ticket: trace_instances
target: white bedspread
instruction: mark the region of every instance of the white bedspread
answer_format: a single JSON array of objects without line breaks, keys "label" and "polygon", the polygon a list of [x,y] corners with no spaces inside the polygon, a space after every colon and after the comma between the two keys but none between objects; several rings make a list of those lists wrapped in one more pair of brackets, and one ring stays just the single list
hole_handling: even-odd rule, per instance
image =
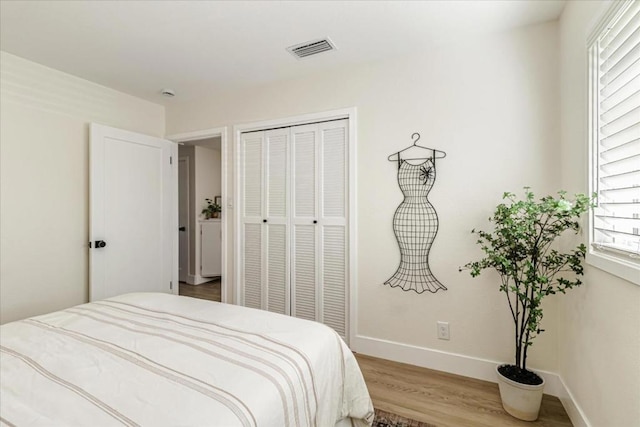
[{"label": "white bedspread", "polygon": [[5,425],[28,426],[256,426],[265,427],[332,426],[342,419],[352,417],[354,425],[369,425],[373,418],[373,407],[360,371],[354,357],[344,343],[332,329],[317,323],[247,308],[163,294],[130,294],[4,325],[0,329],[0,422]]}]

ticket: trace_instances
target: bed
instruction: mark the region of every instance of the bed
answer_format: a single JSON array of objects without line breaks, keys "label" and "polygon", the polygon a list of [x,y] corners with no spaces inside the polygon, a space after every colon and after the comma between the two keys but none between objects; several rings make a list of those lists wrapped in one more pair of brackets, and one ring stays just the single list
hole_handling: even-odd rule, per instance
[{"label": "bed", "polygon": [[318,323],[248,308],[165,294],[137,293],[125,295],[3,325],[0,329],[0,424],[8,426],[257,426],[263,427],[334,426],[369,426],[373,419],[373,407],[357,362],[345,344],[333,330]]}]

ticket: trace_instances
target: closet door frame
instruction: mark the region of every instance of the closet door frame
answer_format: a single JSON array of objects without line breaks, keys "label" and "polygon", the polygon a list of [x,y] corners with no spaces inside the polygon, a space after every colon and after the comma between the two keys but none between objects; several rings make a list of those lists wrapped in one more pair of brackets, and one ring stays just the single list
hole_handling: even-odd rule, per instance
[{"label": "closet door frame", "polygon": [[[348,225],[347,271],[348,285],[345,301],[345,310],[347,338],[347,344],[352,343],[357,333],[357,234],[357,187],[356,183],[357,169],[356,154],[357,140],[357,107],[348,108],[255,122],[233,126],[235,160],[234,165],[234,202],[235,208],[233,213],[234,221],[234,249],[233,253],[234,277],[238,279],[241,277],[241,257],[243,248],[240,231],[242,226],[241,217],[243,209],[241,197],[241,183],[242,179],[240,175],[242,158],[241,157],[241,138],[243,132],[255,131],[309,124],[325,121],[343,119],[348,119],[348,143],[347,147],[348,167],[347,187],[348,191],[347,221]],[[234,291],[234,300],[236,304],[243,305],[243,295],[239,280],[235,280],[233,287]]]}]

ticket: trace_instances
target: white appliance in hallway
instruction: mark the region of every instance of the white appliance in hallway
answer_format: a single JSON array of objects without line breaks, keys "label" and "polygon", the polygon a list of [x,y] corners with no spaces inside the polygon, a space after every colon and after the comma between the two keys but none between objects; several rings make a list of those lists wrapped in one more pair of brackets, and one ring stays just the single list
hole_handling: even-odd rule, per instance
[{"label": "white appliance in hallway", "polygon": [[215,219],[204,220],[200,221],[201,233],[201,277],[210,277],[221,276],[222,272],[221,253],[221,218],[213,218]]}]

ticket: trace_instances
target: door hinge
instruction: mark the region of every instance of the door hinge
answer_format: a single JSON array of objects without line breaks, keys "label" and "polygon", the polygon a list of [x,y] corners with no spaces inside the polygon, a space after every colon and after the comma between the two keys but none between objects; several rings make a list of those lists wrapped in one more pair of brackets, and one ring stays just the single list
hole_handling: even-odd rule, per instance
[{"label": "door hinge", "polygon": [[173,288],[173,283],[174,282],[170,281],[170,290],[174,289]]},{"label": "door hinge", "polygon": [[172,156],[170,156],[170,165],[172,165]]}]

